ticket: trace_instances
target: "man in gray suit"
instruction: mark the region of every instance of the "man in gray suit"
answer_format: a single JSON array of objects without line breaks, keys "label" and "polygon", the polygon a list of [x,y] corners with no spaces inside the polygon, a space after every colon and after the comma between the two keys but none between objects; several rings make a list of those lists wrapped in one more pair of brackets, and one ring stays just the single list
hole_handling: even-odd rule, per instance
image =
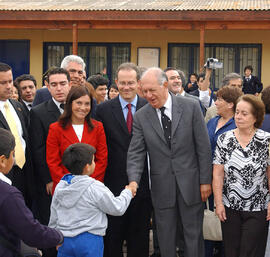
[{"label": "man in gray suit", "polygon": [[[128,150],[127,169],[130,184],[136,192],[143,170],[146,153],[148,151],[150,161],[151,193],[156,219],[158,238],[162,257],[176,257],[176,242],[177,222],[180,222],[183,230],[185,245],[185,257],[200,257],[204,256],[204,247],[202,229],[204,202],[211,193],[212,170],[210,145],[206,127],[204,121],[198,102],[181,96],[177,97],[168,92],[168,82],[166,74],[160,68],[150,68],[143,75],[141,81],[142,91],[148,103],[143,107],[134,115],[133,128],[133,136]],[[170,131],[167,130],[171,127]]]}]

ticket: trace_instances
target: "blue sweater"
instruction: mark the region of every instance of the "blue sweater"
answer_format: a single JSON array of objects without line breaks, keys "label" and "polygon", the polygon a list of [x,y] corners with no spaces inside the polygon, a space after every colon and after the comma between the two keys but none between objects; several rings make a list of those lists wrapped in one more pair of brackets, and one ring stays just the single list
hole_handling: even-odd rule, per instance
[{"label": "blue sweater", "polygon": [[216,116],[208,121],[207,126],[209,136],[210,140],[212,153],[212,157],[214,156],[217,140],[219,136],[220,135],[225,132],[236,128],[234,118],[232,118],[222,127],[216,131],[216,129],[218,121],[221,117],[222,116]]}]

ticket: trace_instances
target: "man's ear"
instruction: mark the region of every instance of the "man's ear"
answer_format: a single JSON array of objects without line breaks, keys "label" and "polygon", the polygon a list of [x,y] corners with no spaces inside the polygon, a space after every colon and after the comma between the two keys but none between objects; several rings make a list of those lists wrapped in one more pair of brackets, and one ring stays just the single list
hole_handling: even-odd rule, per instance
[{"label": "man's ear", "polygon": [[4,169],[6,165],[6,161],[7,159],[5,155],[1,155],[0,158],[0,171]]}]

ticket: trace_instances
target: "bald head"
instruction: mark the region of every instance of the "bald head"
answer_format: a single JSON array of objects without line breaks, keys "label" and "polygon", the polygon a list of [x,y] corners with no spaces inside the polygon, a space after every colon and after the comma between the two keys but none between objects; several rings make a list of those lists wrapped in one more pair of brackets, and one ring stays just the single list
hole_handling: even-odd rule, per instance
[{"label": "bald head", "polygon": [[160,68],[152,67],[154,68],[150,68],[143,73],[141,80],[142,91],[143,95],[149,103],[153,108],[161,108],[166,103],[168,96],[168,82],[166,74]]}]

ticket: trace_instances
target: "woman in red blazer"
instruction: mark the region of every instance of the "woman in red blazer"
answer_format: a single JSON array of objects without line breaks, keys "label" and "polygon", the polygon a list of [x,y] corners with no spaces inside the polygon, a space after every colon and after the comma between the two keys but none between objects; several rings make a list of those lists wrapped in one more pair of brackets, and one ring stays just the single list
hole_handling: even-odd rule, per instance
[{"label": "woman in red blazer", "polygon": [[53,182],[53,193],[56,186],[61,179],[68,171],[62,164],[62,154],[69,145],[80,142],[89,144],[96,148],[95,161],[96,165],[95,170],[91,177],[103,182],[105,171],[107,164],[107,148],[106,139],[102,123],[90,118],[92,100],[92,96],[85,86],[80,86],[78,87],[72,87],[67,97],[64,112],[60,117],[58,121],[50,125],[49,131],[47,139],[46,156],[47,162]]}]

